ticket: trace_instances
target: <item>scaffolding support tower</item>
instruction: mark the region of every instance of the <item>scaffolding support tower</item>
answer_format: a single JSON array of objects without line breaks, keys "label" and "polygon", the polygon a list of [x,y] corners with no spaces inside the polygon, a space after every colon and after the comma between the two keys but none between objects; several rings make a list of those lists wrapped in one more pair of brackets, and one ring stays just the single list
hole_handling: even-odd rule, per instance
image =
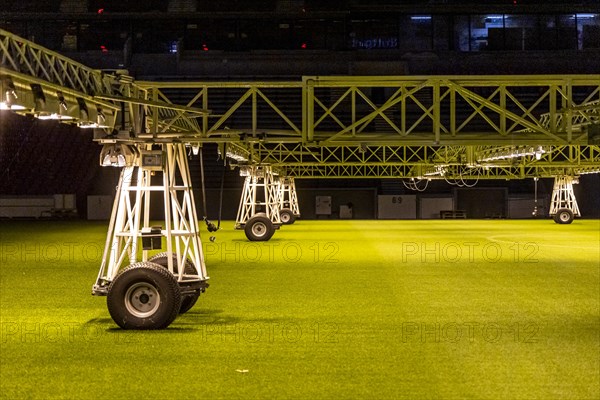
[{"label": "scaffolding support tower", "polygon": [[[107,295],[108,309],[115,322],[124,329],[155,329],[167,327],[178,314],[189,310],[208,286],[208,278],[203,255],[186,151],[183,144],[168,143],[159,145],[125,145],[126,151],[122,150],[124,145],[106,144],[101,153],[101,163],[105,165],[122,166],[98,278],[92,289],[93,295]],[[156,212],[158,207],[153,202],[159,202],[162,198],[164,214],[162,226],[151,221],[151,211]],[[161,250],[164,243],[166,251],[150,256],[153,250]]]},{"label": "scaffolding support tower", "polygon": [[296,219],[300,217],[300,213],[295,185],[295,179],[292,177],[280,177],[279,182],[279,213],[282,224],[293,224]]},{"label": "scaffolding support tower", "polygon": [[245,180],[237,215],[235,229],[244,229],[247,238],[252,241],[268,241],[282,224],[280,217],[280,185],[278,177],[274,174],[273,169],[269,166],[244,166],[240,167],[240,176],[245,176]]},{"label": "scaffolding support tower", "polygon": [[580,216],[580,213],[572,185],[578,183],[578,179],[572,176],[555,176],[549,215],[552,216],[555,222],[561,224],[570,224],[573,220],[575,216]]}]

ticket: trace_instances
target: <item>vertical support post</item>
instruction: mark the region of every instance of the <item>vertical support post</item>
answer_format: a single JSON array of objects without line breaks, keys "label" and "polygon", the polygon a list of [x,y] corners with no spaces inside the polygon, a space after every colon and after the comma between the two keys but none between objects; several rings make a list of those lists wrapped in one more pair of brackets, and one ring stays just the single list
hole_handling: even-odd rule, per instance
[{"label": "vertical support post", "polygon": [[439,144],[441,139],[441,116],[440,93],[440,81],[436,79],[433,83],[433,127],[435,138],[435,144]]},{"label": "vertical support post", "polygon": [[[202,137],[206,137],[208,133],[208,122],[209,114],[205,112],[202,116]],[[202,90],[202,105],[203,109],[207,110],[209,106],[208,105],[209,100],[208,97],[208,88],[206,85]]]},{"label": "vertical support post", "polygon": [[280,188],[280,208],[286,208],[290,209],[293,215],[299,218],[300,214],[295,184],[295,179],[292,177],[280,177],[280,183],[281,187]]},{"label": "vertical support post", "polygon": [[556,134],[557,130],[558,111],[557,108],[557,89],[556,85],[551,85],[549,89],[549,110],[550,116],[549,129],[551,133]]},{"label": "vertical support post", "polygon": [[295,216],[300,217],[301,213],[300,213],[298,200],[297,193],[295,185],[295,178],[291,177],[289,178],[290,192],[290,203],[291,209]]},{"label": "vertical support post", "polygon": [[307,142],[311,143],[314,139],[314,87],[312,79],[307,79],[304,86],[304,90],[306,93],[306,100],[305,104],[306,110],[305,119],[304,119],[306,126],[307,138]]},{"label": "vertical support post", "polygon": [[450,85],[450,132],[452,137],[456,136],[456,91],[453,85]]},{"label": "vertical support post", "polygon": [[263,168],[265,169],[264,173],[265,193],[267,216],[274,224],[281,224],[280,215],[279,198],[280,182],[279,178],[275,176],[271,167],[267,166]]},{"label": "vertical support post", "polygon": [[[167,250],[166,248],[168,254],[173,254],[172,232],[171,223],[172,214],[171,211],[171,205],[170,184],[169,177],[173,167],[172,163],[173,159],[172,154],[172,149],[173,145],[166,145],[166,160],[162,161],[165,163],[163,167],[163,196],[165,213],[164,218],[165,225],[164,230],[166,238]],[[174,270],[172,257],[168,257],[168,265],[169,271],[173,273]]]},{"label": "vertical support post", "polygon": [[407,116],[406,109],[407,98],[405,94],[406,90],[407,91],[405,86],[401,86],[401,98],[402,100],[400,106],[401,104],[401,131],[402,135],[406,135],[406,120]]},{"label": "vertical support post", "polygon": [[[251,214],[252,214],[251,210],[248,210],[248,205],[252,203],[251,199],[252,197],[251,193],[252,187],[252,177],[249,173],[245,178],[239,206],[237,215],[236,220],[235,229],[243,229],[245,222],[249,219]],[[240,174],[244,173],[241,169]]]},{"label": "vertical support post", "polygon": [[572,142],[572,109],[573,103],[572,94],[573,96],[572,89],[572,84],[571,79],[567,79],[565,86],[565,91],[566,99],[563,100],[563,109],[566,110],[564,114],[563,118],[565,122],[565,128],[567,135],[567,141],[570,145]]},{"label": "vertical support post", "polygon": [[500,85],[500,108],[502,109],[502,113],[500,115],[500,135],[507,135],[508,133],[506,130],[506,85],[501,84],[503,85]]},{"label": "vertical support post", "polygon": [[[159,115],[159,109],[155,107],[151,109],[153,110],[152,117],[152,131],[153,135],[158,133]],[[158,102],[158,90],[159,89],[155,88],[152,91],[152,99],[154,102]]]},{"label": "vertical support post", "polygon": [[352,128],[352,136],[356,136],[356,128],[355,124],[356,120],[356,92],[357,88],[352,86],[351,91],[351,112],[352,116],[351,120]]},{"label": "vertical support post", "polygon": [[252,90],[252,135],[256,137],[257,130],[258,118],[257,114],[258,114],[257,98],[257,94],[256,87],[250,90]]}]

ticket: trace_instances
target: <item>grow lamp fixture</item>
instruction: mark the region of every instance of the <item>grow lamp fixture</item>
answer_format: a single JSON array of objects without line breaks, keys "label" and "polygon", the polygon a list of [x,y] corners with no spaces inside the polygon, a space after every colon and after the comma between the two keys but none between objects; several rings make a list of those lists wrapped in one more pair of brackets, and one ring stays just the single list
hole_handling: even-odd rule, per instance
[{"label": "grow lamp fixture", "polygon": [[19,111],[27,109],[22,105],[17,103],[18,96],[16,92],[16,89],[11,79],[5,79],[4,85],[6,86],[4,93],[4,97],[0,104],[0,110],[6,110]]},{"label": "grow lamp fixture", "polygon": [[134,147],[122,144],[112,143],[114,144],[105,144],[100,153],[100,166],[106,166],[119,167],[132,166],[137,158],[138,152]]},{"label": "grow lamp fixture", "polygon": [[542,146],[532,147],[524,146],[515,147],[501,148],[489,151],[486,151],[485,156],[479,159],[480,162],[485,162],[511,159],[528,156],[535,156],[536,160],[540,160],[543,154],[549,152]]}]

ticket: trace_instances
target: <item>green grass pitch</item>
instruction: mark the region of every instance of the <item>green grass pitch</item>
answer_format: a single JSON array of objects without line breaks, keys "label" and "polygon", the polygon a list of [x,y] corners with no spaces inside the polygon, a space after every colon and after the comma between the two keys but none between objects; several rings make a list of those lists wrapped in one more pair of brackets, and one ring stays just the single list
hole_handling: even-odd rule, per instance
[{"label": "green grass pitch", "polygon": [[211,286],[191,311],[179,317],[168,329],[160,331],[124,331],[117,328],[108,314],[105,298],[90,295],[98,270],[107,224],[78,221],[0,222],[0,316],[1,320],[0,389],[1,399],[100,398],[115,399],[150,398],[241,398],[348,399],[417,398],[598,399],[600,395],[600,220],[576,220],[572,225],[559,225],[549,220],[511,221],[500,220],[426,221],[301,221],[281,228],[268,243],[250,242],[227,221],[213,244],[207,240],[210,233],[202,232]]}]

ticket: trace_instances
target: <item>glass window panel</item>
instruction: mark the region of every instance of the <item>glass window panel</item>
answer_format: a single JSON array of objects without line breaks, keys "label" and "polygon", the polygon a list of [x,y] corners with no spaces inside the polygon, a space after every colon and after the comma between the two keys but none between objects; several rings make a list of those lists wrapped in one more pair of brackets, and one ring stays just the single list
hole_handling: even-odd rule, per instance
[{"label": "glass window panel", "polygon": [[353,49],[385,49],[398,48],[398,20],[395,18],[383,18],[375,17],[373,18],[358,20],[352,20],[350,34],[349,47]]},{"label": "glass window panel", "polygon": [[493,50],[499,50],[504,49],[504,16],[501,14],[489,14],[485,15],[474,15],[470,16],[470,51]]},{"label": "glass window panel", "polygon": [[578,49],[600,48],[600,14],[594,13],[581,13],[576,15],[578,42]]},{"label": "glass window panel", "polygon": [[433,32],[431,15],[412,15],[410,16],[401,16],[399,25],[400,29],[399,42],[399,47],[406,51],[428,51],[432,50]]},{"label": "glass window panel", "polygon": [[470,40],[469,31],[469,17],[465,15],[458,15],[454,17],[454,50],[461,51],[470,51],[469,40]]},{"label": "glass window panel", "polygon": [[538,49],[545,50],[553,50],[558,49],[558,33],[559,33],[557,16],[553,15],[539,15],[539,38]]},{"label": "glass window panel", "polygon": [[539,38],[537,26],[537,16],[533,15],[505,15],[505,29],[504,33],[505,45],[505,49],[510,50],[530,50],[539,48],[538,43]]},{"label": "glass window panel", "polygon": [[436,50],[443,51],[450,50],[451,36],[451,16],[445,15],[432,15],[433,33],[433,49]]},{"label": "glass window panel", "polygon": [[559,15],[557,19],[558,20],[557,45],[557,49],[577,49],[578,44],[577,35],[577,31],[575,15]]}]

